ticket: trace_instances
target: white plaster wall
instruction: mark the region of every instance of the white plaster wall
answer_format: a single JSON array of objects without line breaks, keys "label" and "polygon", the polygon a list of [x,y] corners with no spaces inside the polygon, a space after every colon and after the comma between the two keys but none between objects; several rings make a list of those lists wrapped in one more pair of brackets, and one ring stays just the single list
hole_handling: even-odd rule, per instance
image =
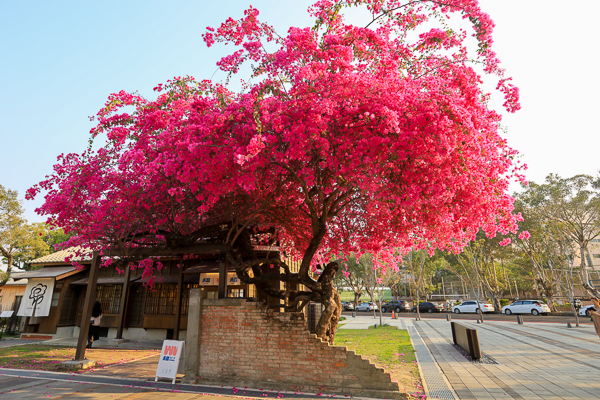
[{"label": "white plaster wall", "polygon": [[[53,336],[55,338],[59,338],[76,337],[73,333],[75,326],[69,326],[65,327],[57,327],[56,335],[55,333]],[[78,331],[80,330],[77,327]]]},{"label": "white plaster wall", "polygon": [[[133,328],[123,329],[123,338],[133,340],[166,340],[167,329],[155,329]],[[80,328],[76,326],[70,327],[61,327],[57,328],[57,334],[53,336],[57,338],[62,337],[78,337],[79,335]],[[107,339],[112,339],[116,338],[117,328],[109,328]],[[179,340],[184,341],[186,340],[186,336],[187,330],[180,330],[179,335]]]}]

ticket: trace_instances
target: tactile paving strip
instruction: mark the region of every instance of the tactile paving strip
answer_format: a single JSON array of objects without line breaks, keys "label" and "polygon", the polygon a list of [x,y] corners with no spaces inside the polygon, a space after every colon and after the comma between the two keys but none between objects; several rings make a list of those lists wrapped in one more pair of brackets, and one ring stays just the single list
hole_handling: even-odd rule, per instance
[{"label": "tactile paving strip", "polygon": [[418,362],[421,368],[426,389],[427,399],[448,399],[452,400],[457,399],[449,388],[447,383],[444,379],[434,360],[430,354],[426,346],[414,326],[411,323],[408,327],[408,331],[412,339]]}]

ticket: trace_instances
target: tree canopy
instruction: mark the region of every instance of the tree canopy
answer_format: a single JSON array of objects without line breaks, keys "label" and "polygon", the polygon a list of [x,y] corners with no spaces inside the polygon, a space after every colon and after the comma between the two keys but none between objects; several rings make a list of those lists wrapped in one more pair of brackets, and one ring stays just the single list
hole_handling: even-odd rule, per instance
[{"label": "tree canopy", "polygon": [[[48,216],[51,223],[77,235],[67,243],[95,250],[118,249],[132,256],[139,247],[170,247],[217,240],[227,245],[227,255],[243,282],[256,283],[272,295],[287,299],[292,310],[312,299],[326,305],[316,334],[332,339],[339,314],[339,300],[331,282],[339,265],[326,262],[341,253],[373,253],[375,266],[395,265],[401,252],[414,248],[461,250],[482,227],[489,236],[516,230],[520,215],[513,215],[513,199],[506,193],[510,179],[523,179],[513,160],[516,153],[498,133],[500,115],[487,107],[489,95],[481,90],[481,79],[471,65],[481,63],[485,73],[498,76],[498,88],[505,96],[505,107],[511,112],[519,109],[518,90],[508,82],[491,47],[493,22],[474,0],[400,2],[395,0],[320,0],[308,10],[315,19],[314,27],[292,27],[283,37],[258,19],[258,10],[250,7],[239,20],[229,19],[217,28],[208,28],[203,40],[210,46],[218,40],[240,48],[217,64],[233,77],[246,62],[253,71],[238,93],[224,85],[182,76],[156,86],[157,99],[145,99],[134,93],[114,92],[96,116],[98,124],[91,132],[92,140],[104,133],[108,139],[100,150],[60,156],[53,175],[29,191],[30,198],[45,189],[47,199],[38,212]],[[300,271],[293,274],[281,260],[256,258],[250,244],[261,241],[278,244],[289,256],[301,259]],[[451,29],[446,18],[454,14],[471,21],[477,48],[467,48],[466,32]],[[342,11],[356,5],[372,15],[372,21],[363,27],[347,24]],[[261,264],[277,264],[286,272],[275,277],[261,273]],[[306,291],[279,290],[279,280],[306,285]],[[327,263],[318,282],[309,277],[310,267]],[[152,260],[142,260],[139,264],[152,274]]]},{"label": "tree canopy", "polygon": [[24,211],[21,203],[18,199],[18,195],[16,191],[8,189],[0,184],[0,257],[7,267],[6,271],[0,279],[0,284],[4,284],[10,277],[13,267],[23,268],[27,269],[25,262],[49,253],[49,248],[47,244],[43,239],[43,235],[47,233],[45,224],[36,223],[30,224],[23,218]]}]

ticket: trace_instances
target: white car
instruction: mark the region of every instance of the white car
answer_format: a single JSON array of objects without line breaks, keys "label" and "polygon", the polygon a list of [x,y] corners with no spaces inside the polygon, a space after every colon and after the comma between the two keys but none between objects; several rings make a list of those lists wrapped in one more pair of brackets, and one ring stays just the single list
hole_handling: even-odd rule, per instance
[{"label": "white car", "polygon": [[358,311],[373,311],[373,309],[378,310],[378,306],[377,305],[373,303],[366,302],[364,303],[359,304],[361,305],[356,306],[355,310]]},{"label": "white car", "polygon": [[503,307],[502,312],[507,315],[516,314],[526,314],[530,313],[535,316],[542,314],[550,313],[550,309],[547,304],[540,300],[518,300],[509,305]]},{"label": "white car", "polygon": [[[477,301],[465,301],[460,304],[453,307],[452,312],[457,314],[464,313],[478,313],[479,309]],[[479,302],[482,312],[491,312],[495,311],[494,305],[487,303],[483,303]]]},{"label": "white car", "polygon": [[579,312],[580,317],[581,316],[585,316],[590,317],[589,310],[590,308],[594,308],[594,306],[592,305],[587,305],[589,306],[582,307]]}]

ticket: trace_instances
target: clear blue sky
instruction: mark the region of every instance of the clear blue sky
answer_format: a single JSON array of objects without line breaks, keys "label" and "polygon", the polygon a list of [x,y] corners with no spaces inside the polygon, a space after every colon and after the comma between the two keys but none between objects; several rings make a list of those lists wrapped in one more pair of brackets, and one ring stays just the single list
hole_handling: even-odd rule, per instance
[{"label": "clear blue sky", "polygon": [[[100,2],[64,1],[0,1],[0,184],[18,191],[22,199],[26,190],[50,173],[59,153],[80,152],[85,149],[92,124],[88,118],[99,110],[109,94],[121,90],[138,91],[144,96],[153,97],[152,87],[177,75],[192,75],[198,79],[210,78],[216,70],[215,62],[229,50],[225,46],[206,48],[201,38],[206,26],[216,26],[229,17],[239,18],[250,3],[261,11],[260,18],[274,25],[279,32],[285,32],[289,26],[308,26],[310,22],[306,10],[311,1],[221,1],[104,1]],[[600,83],[597,49],[600,0],[580,0],[574,8],[569,3],[553,0],[483,0],[482,5],[496,23],[495,46],[504,66],[521,90],[523,109],[505,119],[509,144],[521,151],[524,161],[530,165],[529,179],[539,181],[552,172],[565,176],[581,173],[595,174],[599,169],[600,128],[598,124]],[[44,221],[33,212],[42,199],[24,203],[29,221]],[[217,72],[213,79],[223,79],[223,73]]]}]

